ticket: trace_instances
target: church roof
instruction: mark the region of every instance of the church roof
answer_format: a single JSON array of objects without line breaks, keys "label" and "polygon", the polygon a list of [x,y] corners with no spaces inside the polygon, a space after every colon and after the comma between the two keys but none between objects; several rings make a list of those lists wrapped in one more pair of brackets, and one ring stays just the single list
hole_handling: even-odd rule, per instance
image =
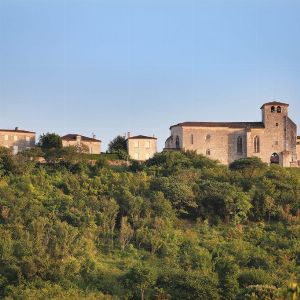
[{"label": "church roof", "polygon": [[181,123],[171,126],[170,129],[177,126],[186,127],[217,127],[236,128],[263,128],[265,127],[263,123],[264,122],[185,122]]},{"label": "church roof", "polygon": [[269,102],[262,105],[261,110],[264,106],[268,105],[281,106],[289,106],[289,104],[281,102],[275,101],[271,101],[273,102]]},{"label": "church roof", "polygon": [[127,138],[128,139],[153,139],[157,140],[157,138],[153,137],[146,136],[142,135],[139,135],[135,136]]},{"label": "church roof", "polygon": [[68,134],[64,136],[63,135],[62,140],[71,141],[75,141],[78,135],[79,136],[80,136],[82,141],[95,142],[100,142],[102,141],[94,138],[92,138],[88,137],[77,134]]}]

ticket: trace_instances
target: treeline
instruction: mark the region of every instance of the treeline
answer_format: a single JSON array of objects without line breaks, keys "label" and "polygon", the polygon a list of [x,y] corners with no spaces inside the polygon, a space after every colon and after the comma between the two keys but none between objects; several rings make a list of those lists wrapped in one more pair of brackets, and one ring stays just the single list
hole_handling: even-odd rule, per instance
[{"label": "treeline", "polygon": [[235,162],[229,168],[195,153],[168,152],[159,154],[145,163],[132,162],[129,167],[111,167],[105,159],[100,159],[93,166],[79,153],[72,157],[41,164],[35,160],[34,150],[13,157],[6,149],[0,149],[0,298],[7,299],[226,299],[297,299],[299,295],[300,269],[300,172],[295,169],[286,169],[276,166],[268,167],[256,158],[243,159]]}]

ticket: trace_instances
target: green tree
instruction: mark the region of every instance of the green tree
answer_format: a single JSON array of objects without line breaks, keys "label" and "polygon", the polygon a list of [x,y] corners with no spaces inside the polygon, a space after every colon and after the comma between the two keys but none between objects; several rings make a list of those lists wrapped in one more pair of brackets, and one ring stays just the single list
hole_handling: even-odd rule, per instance
[{"label": "green tree", "polygon": [[123,280],[125,286],[130,288],[130,289],[134,288],[135,293],[136,292],[138,291],[140,295],[140,299],[143,300],[145,299],[145,294],[149,288],[150,288],[155,284],[157,277],[156,273],[153,268],[149,267],[144,262],[143,264],[139,264],[133,267],[124,275]]},{"label": "green tree", "polygon": [[127,145],[126,138],[122,136],[119,135],[116,137],[111,141],[110,142],[108,146],[108,152],[111,153],[118,153],[119,151],[123,151],[127,152]]},{"label": "green tree", "polygon": [[220,289],[222,290],[221,298],[225,300],[235,299],[239,291],[239,282],[238,284],[239,269],[238,265],[235,263],[233,259],[228,257],[224,257],[219,259],[216,264],[216,271],[218,272]]},{"label": "green tree", "polygon": [[54,133],[45,133],[47,134],[43,134],[40,136],[38,145],[44,150],[55,148],[57,149],[62,148],[62,140],[60,136]]}]

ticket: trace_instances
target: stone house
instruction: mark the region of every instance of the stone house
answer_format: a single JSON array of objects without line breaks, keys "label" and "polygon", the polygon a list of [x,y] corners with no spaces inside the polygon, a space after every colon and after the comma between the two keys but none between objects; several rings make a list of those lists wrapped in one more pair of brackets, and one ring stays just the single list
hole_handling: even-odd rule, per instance
[{"label": "stone house", "polygon": [[35,146],[36,138],[36,133],[31,131],[21,130],[17,127],[13,130],[9,129],[0,129],[0,147],[4,147],[12,149],[13,154],[16,154],[23,151],[31,148]]},{"label": "stone house", "polygon": [[149,159],[153,157],[156,152],[157,154],[157,139],[158,138],[141,135],[137,135],[137,136],[130,137],[130,135],[127,139],[127,145],[128,153],[131,159],[137,160],[140,161],[144,161]]},{"label": "stone house", "polygon": [[80,148],[83,152],[91,154],[100,154],[101,152],[101,140],[96,139],[94,135],[93,138],[92,138],[77,134],[68,134],[62,137],[62,143],[63,147],[74,146]]},{"label": "stone house", "polygon": [[289,104],[274,101],[274,102],[265,103],[261,108],[262,114],[262,122],[186,122],[177,124],[170,127],[171,135],[166,141],[165,146],[165,150],[179,150],[184,151],[191,150],[219,161],[223,164],[227,165],[236,160],[242,158],[256,156],[262,159],[262,162],[279,164],[284,167],[297,166],[297,155],[299,160],[300,157],[296,150],[297,141],[297,125],[289,118],[288,113]]}]

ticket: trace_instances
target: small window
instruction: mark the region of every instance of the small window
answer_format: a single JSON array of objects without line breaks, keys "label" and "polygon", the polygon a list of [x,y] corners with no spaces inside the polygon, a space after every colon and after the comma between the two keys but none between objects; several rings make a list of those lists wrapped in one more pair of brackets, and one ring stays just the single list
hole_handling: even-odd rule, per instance
[{"label": "small window", "polygon": [[137,141],[134,142],[134,147],[137,148],[139,148],[139,142]]},{"label": "small window", "polygon": [[180,149],[180,141],[179,136],[176,136],[176,148],[179,149]]},{"label": "small window", "polygon": [[241,136],[238,136],[237,141],[237,153],[243,153],[243,140]]},{"label": "small window", "polygon": [[210,141],[211,137],[210,133],[209,135],[208,133],[206,136],[206,139],[205,139],[208,143]]},{"label": "small window", "polygon": [[271,109],[271,113],[274,113],[275,111],[275,106],[272,106]]},{"label": "small window", "polygon": [[277,141],[275,141],[274,144],[277,145],[280,143]]},{"label": "small window", "polygon": [[254,139],[254,153],[259,153],[260,151],[260,140],[258,136],[257,135]]},{"label": "small window", "polygon": [[281,111],[282,111],[280,106],[277,106],[277,113],[281,113]]},{"label": "small window", "polygon": [[193,134],[191,134],[190,139],[191,144],[193,145],[194,143],[194,138]]},{"label": "small window", "polygon": [[206,155],[209,156],[211,155],[211,150],[209,149],[206,150]]},{"label": "small window", "polygon": [[145,145],[146,147],[146,149],[150,149],[150,141],[146,141]]},{"label": "small window", "polygon": [[280,124],[276,123],[276,127],[280,126],[278,125]]}]

